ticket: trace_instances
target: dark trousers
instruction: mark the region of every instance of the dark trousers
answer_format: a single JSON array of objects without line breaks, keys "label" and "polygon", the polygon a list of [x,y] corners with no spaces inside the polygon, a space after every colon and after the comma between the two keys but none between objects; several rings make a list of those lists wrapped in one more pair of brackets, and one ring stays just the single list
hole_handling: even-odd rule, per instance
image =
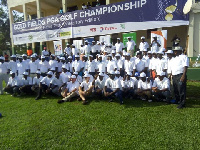
[{"label": "dark trousers", "polygon": [[20,88],[22,89],[20,91],[27,94],[31,94],[32,92],[31,87],[33,86],[31,85],[26,85]]},{"label": "dark trousers", "polygon": [[156,99],[160,100],[161,99],[165,98],[167,100],[165,101],[169,103],[170,101],[170,91],[158,92],[156,92],[152,91],[152,95],[154,95]]},{"label": "dark trousers", "polygon": [[[120,103],[123,103],[122,92],[123,91],[119,90],[115,93],[115,95],[120,101]],[[106,92],[110,93],[114,91],[109,88],[108,89],[107,87]],[[112,96],[115,96],[113,95],[109,96],[108,98],[112,99]]]},{"label": "dark trousers", "polygon": [[181,74],[173,76],[173,82],[174,92],[176,100],[177,103],[181,105],[185,105],[186,93],[186,84],[187,76],[185,80],[186,81],[180,82],[180,80],[183,74]]},{"label": "dark trousers", "polygon": [[127,98],[134,97],[135,93],[134,89],[131,89],[123,91],[123,97]]},{"label": "dark trousers", "polygon": [[40,87],[37,95],[37,97],[41,98],[39,97],[41,97],[43,92],[45,93],[48,88],[48,86],[43,84],[42,85],[41,89]]},{"label": "dark trousers", "polygon": [[6,88],[5,86],[4,91],[10,94],[13,94],[18,93],[19,94],[20,93],[19,88],[18,86],[9,87],[11,86],[7,87]]}]

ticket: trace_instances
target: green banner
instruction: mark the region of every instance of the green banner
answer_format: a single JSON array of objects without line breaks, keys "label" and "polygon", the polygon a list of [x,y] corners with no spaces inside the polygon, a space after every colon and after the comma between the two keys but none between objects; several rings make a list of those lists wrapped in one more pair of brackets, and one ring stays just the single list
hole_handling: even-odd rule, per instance
[{"label": "green banner", "polygon": [[137,42],[136,39],[136,32],[133,32],[129,33],[124,33],[123,36],[123,43],[126,48],[126,44],[128,41],[127,37],[131,37],[131,40],[135,41],[135,44]]}]

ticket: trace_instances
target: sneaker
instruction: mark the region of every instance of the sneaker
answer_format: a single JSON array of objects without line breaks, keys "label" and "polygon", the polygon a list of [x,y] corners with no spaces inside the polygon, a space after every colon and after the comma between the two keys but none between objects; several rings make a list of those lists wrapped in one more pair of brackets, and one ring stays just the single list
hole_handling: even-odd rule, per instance
[{"label": "sneaker", "polygon": [[35,100],[39,100],[40,98],[41,97],[36,97]]},{"label": "sneaker", "polygon": [[84,105],[88,104],[87,103],[87,101],[85,100],[81,103]]},{"label": "sneaker", "polygon": [[57,103],[63,103],[65,101],[63,100],[58,100]]}]

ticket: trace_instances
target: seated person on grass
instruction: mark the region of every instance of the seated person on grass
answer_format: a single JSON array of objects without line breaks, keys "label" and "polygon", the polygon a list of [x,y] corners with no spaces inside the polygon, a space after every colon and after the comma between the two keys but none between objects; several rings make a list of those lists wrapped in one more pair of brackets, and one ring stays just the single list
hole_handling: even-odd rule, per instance
[{"label": "seated person on grass", "polygon": [[52,94],[59,96],[61,96],[61,89],[63,85],[63,82],[62,77],[61,77],[59,72],[57,72],[56,71],[55,76],[50,82],[50,89],[49,89]]},{"label": "seated person on grass", "polygon": [[24,72],[23,75],[23,79],[22,77],[21,82],[22,86],[18,89],[20,90],[20,95],[31,94],[32,93],[31,89],[32,85],[32,78],[28,76],[28,72]]},{"label": "seated person on grass", "polygon": [[17,96],[18,93],[19,95],[19,84],[20,80],[18,79],[19,78],[14,75],[17,73],[10,71],[10,74],[11,76],[8,81],[7,85],[4,89],[4,91],[10,94],[13,94],[10,96]]},{"label": "seated person on grass", "polygon": [[36,72],[36,77],[33,78],[33,83],[31,89],[33,92],[38,93],[39,89],[39,85],[40,81],[44,78],[41,76],[41,72],[39,71]]},{"label": "seated person on grass", "polygon": [[98,76],[97,78],[96,76],[95,83],[95,87],[94,94],[96,97],[97,95],[100,100],[103,96],[103,91],[105,84],[106,79],[104,78],[104,74],[100,72]]},{"label": "seated person on grass", "polygon": [[47,94],[49,94],[51,90],[50,89],[50,83],[53,78],[52,75],[53,77],[53,73],[54,72],[50,71],[46,74],[48,75],[45,77],[40,81],[38,94],[36,98],[34,99],[36,100],[40,99],[42,95],[42,93]]},{"label": "seated person on grass", "polygon": [[63,90],[65,91],[61,93],[63,97],[63,98],[62,100],[58,100],[58,103],[69,102],[71,102],[71,99],[74,97],[78,97],[79,95],[78,91],[79,89],[80,84],[79,83],[76,79],[76,76],[74,75],[71,76],[71,81],[67,83],[67,86],[65,90]]},{"label": "seated person on grass", "polygon": [[157,78],[155,78],[152,88],[152,94],[158,102],[159,101],[163,101],[167,100],[166,101],[169,105],[170,101],[170,80],[164,76],[166,75],[165,72],[158,72],[157,74]]},{"label": "seated person on grass", "polygon": [[120,80],[115,80],[115,72],[113,71],[110,72],[110,77],[106,80],[104,90],[104,96],[108,98],[109,100],[109,102],[113,102],[113,100],[115,96],[120,100],[120,104],[121,104],[125,103],[123,102],[122,93],[121,83]]},{"label": "seated person on grass", "polygon": [[150,78],[146,78],[146,74],[143,72],[141,73],[140,74],[140,80],[138,82],[138,89],[137,91],[138,97],[139,95],[141,99],[144,100],[151,100],[151,90],[152,84],[150,80],[148,79]]},{"label": "seated person on grass", "polygon": [[88,74],[86,74],[84,75],[85,81],[82,82],[79,88],[80,99],[81,98],[83,102],[83,105],[87,104],[88,101],[86,101],[86,97],[88,97],[92,95],[92,91],[94,87],[94,83],[95,79],[92,83],[90,80],[90,75]]}]

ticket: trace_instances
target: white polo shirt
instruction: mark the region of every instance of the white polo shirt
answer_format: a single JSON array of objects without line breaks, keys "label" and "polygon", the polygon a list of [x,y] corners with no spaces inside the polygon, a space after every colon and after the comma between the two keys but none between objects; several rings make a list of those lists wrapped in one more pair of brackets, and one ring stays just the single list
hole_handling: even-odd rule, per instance
[{"label": "white polo shirt", "polygon": [[71,73],[69,72],[64,72],[66,73],[62,72],[60,75],[61,79],[62,77],[62,82],[65,83],[69,82],[70,76],[71,78]]},{"label": "white polo shirt", "polygon": [[145,81],[144,83],[141,79],[138,81],[138,89],[146,90],[147,89],[151,89],[152,85],[152,84],[151,80],[150,82]]},{"label": "white polo shirt", "polygon": [[45,77],[39,82],[46,85],[49,87],[50,85],[50,83],[53,78],[54,77],[48,78],[47,76]]},{"label": "white polo shirt", "polygon": [[[155,42],[153,42],[152,45],[152,51],[154,51],[158,52],[159,51],[159,47],[157,43]],[[161,43],[158,39],[157,41],[161,46]]]},{"label": "white polo shirt", "polygon": [[121,88],[121,83],[119,79],[114,80],[116,79],[112,80],[111,78],[108,78],[105,83],[105,85],[108,89],[109,88],[114,91],[115,90],[118,88],[121,89],[122,87]]},{"label": "white polo shirt", "polygon": [[134,69],[136,69],[135,64],[134,62],[129,60],[130,61],[126,60],[124,62],[124,68],[126,72],[133,72]]},{"label": "white polo shirt", "polygon": [[66,47],[64,50],[64,51],[67,55],[71,56],[72,51],[70,47]]},{"label": "white polo shirt", "polygon": [[39,69],[38,64],[35,60],[35,62],[30,61],[29,64],[30,73],[37,73],[35,72]]},{"label": "white polo shirt", "polygon": [[73,71],[72,66],[72,62],[70,63],[69,61],[67,64],[67,70],[72,73]]},{"label": "white polo shirt", "polygon": [[81,68],[85,67],[84,66],[82,61],[80,60],[78,61],[76,60],[72,62],[72,67],[74,67],[75,72],[80,72]]},{"label": "white polo shirt", "polygon": [[106,69],[106,65],[104,61],[100,62],[98,60],[97,65],[97,69],[99,72],[103,72],[103,74],[106,70],[104,69]]},{"label": "white polo shirt", "polygon": [[89,72],[95,72],[96,68],[97,68],[96,63],[93,59],[92,62],[88,61],[85,63],[85,70],[87,70]]},{"label": "white polo shirt", "polygon": [[163,71],[165,68],[167,71],[168,66],[167,68],[167,63],[166,59],[162,58],[163,59],[159,59],[159,58],[155,60],[157,61],[153,63],[155,63],[154,67],[156,67],[152,69],[155,69],[157,73]]},{"label": "white polo shirt", "polygon": [[169,90],[170,90],[170,80],[167,78],[165,76],[161,82],[160,80],[158,77],[156,78],[155,79],[152,87],[156,87],[160,90],[162,90],[166,88]]},{"label": "white polo shirt", "polygon": [[148,62],[147,64],[146,59],[142,58],[142,59],[137,58],[135,61],[135,65],[136,69],[137,72],[141,72],[145,67],[148,67]]},{"label": "white polo shirt", "polygon": [[20,63],[19,61],[17,64],[18,75],[22,75],[25,71],[26,72],[27,69],[29,69],[27,63],[23,62]]},{"label": "white polo shirt", "polygon": [[10,70],[11,71],[16,72],[17,70],[17,62],[15,62],[11,60],[8,65],[8,67]]},{"label": "white polo shirt", "polygon": [[79,52],[77,48],[72,48],[72,55],[78,55]]},{"label": "white polo shirt", "polygon": [[42,53],[42,55],[47,56],[49,55],[49,52],[47,50],[43,50]]},{"label": "white polo shirt", "polygon": [[90,55],[91,50],[91,46],[89,44],[84,46],[84,51],[85,55]]},{"label": "white polo shirt", "polygon": [[130,42],[129,40],[126,44],[127,50],[128,51],[134,50],[136,43],[135,45],[135,41],[131,40]]},{"label": "white polo shirt", "polygon": [[20,81],[18,77],[13,77],[15,78],[10,77],[7,84],[8,85],[12,86],[11,87],[15,86],[19,86],[19,83]]},{"label": "white polo shirt", "polygon": [[49,62],[50,68],[54,68],[58,67],[58,62],[55,60],[50,60]]},{"label": "white polo shirt", "polygon": [[97,45],[92,45],[91,47],[91,51],[92,53],[96,53],[97,51]]},{"label": "white polo shirt", "polygon": [[115,45],[116,49],[116,53],[122,52],[122,49],[125,48],[123,43],[121,41],[120,43],[116,43]]},{"label": "white polo shirt", "polygon": [[41,72],[42,73],[47,73],[48,71],[49,68],[50,70],[50,66],[48,61],[43,61],[45,62],[40,61],[38,65]]},{"label": "white polo shirt", "polygon": [[24,76],[21,80],[22,83],[20,84],[25,85],[32,85],[32,78],[31,77],[27,77],[27,79],[25,79]]},{"label": "white polo shirt", "polygon": [[99,76],[95,81],[95,88],[103,89],[105,86],[105,81],[106,81],[104,77],[102,81],[99,79]]},{"label": "white polo shirt", "polygon": [[141,51],[145,49],[149,48],[149,44],[146,42],[142,43],[144,42],[140,42],[139,48]]},{"label": "white polo shirt", "polygon": [[92,85],[92,82],[89,81],[88,83],[85,81],[83,81],[80,86],[83,87],[83,91],[85,91],[89,89]]},{"label": "white polo shirt", "polygon": [[79,87],[80,85],[78,81],[75,81],[73,84],[72,81],[71,81],[67,83],[67,90],[68,88],[69,92],[71,92],[75,89],[77,90],[75,92],[78,94]]},{"label": "white polo shirt", "polygon": [[115,61],[113,60],[109,61],[108,60],[107,67],[107,72],[110,73],[110,72],[115,70],[116,68],[117,70],[117,66]]},{"label": "white polo shirt", "polygon": [[41,75],[40,78],[37,78],[37,76],[33,78],[33,85],[39,85],[40,82],[43,78]]},{"label": "white polo shirt", "polygon": [[61,87],[63,84],[62,79],[59,75],[59,78],[54,77],[50,82],[50,84],[57,85],[59,87]]},{"label": "white polo shirt", "polygon": [[117,70],[123,69],[124,67],[124,63],[120,58],[119,60],[115,60],[117,66]]},{"label": "white polo shirt", "polygon": [[0,61],[0,74],[7,74],[8,70],[8,67],[6,63],[1,63]]},{"label": "white polo shirt", "polygon": [[122,79],[122,83],[121,81],[122,84],[122,87],[125,88],[133,88],[134,90],[134,84],[135,86],[134,80],[130,79],[131,80],[127,80],[123,81]]}]

